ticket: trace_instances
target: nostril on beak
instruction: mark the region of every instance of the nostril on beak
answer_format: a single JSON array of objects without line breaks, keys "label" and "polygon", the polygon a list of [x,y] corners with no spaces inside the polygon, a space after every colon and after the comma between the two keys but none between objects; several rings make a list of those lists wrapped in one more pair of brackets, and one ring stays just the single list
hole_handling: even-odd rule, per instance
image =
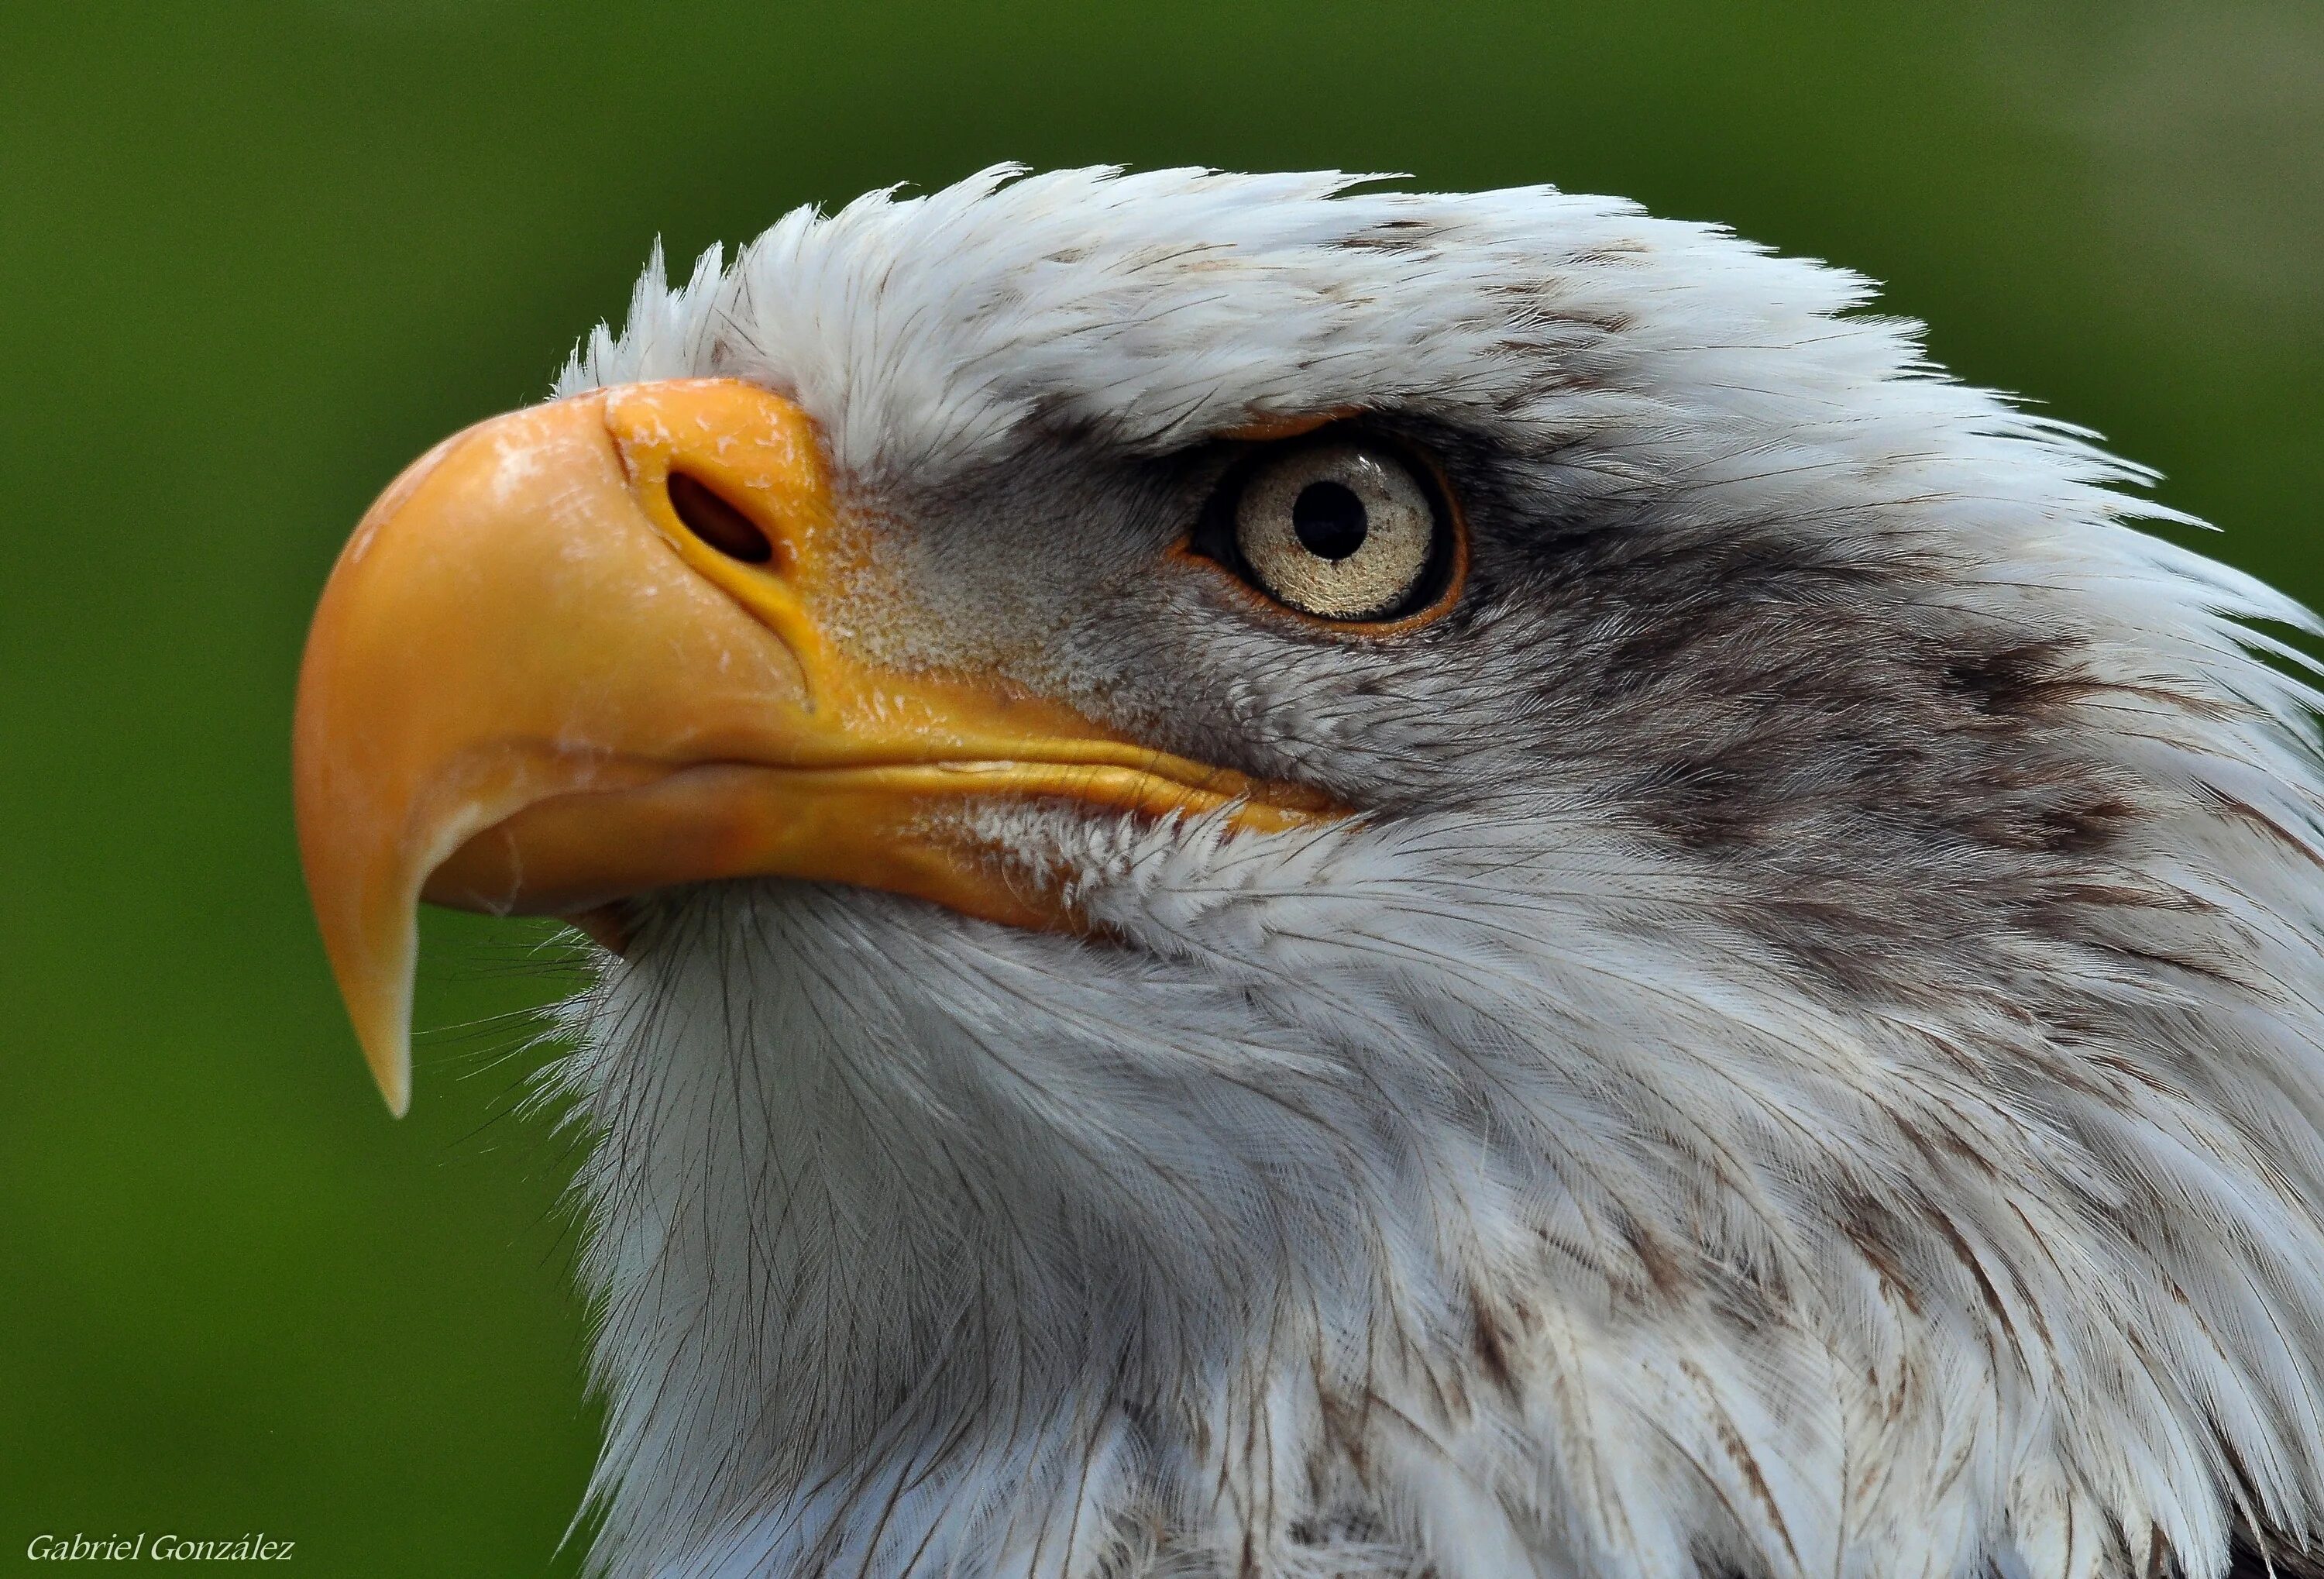
[{"label": "nostril on beak", "polygon": [[673,509],[682,523],[701,540],[722,554],[745,564],[764,564],[773,557],[773,546],[765,533],[740,509],[708,485],[686,473],[674,470],[669,475],[667,487]]}]

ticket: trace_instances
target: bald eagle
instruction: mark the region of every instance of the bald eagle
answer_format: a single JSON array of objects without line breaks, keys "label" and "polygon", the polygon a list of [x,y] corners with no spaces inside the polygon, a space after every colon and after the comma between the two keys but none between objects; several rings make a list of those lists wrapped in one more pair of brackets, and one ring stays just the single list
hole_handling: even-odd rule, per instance
[{"label": "bald eagle", "polygon": [[931,195],[797,213],[670,290],[656,256],[619,335],[599,328],[540,403],[448,439],[393,484],[355,531],[321,597],[300,680],[294,770],[301,848],[329,956],[389,1104],[402,1110],[417,902],[571,917],[603,944],[550,1082],[589,1140],[577,1189],[608,1432],[591,1494],[609,1574],[1111,1579],[1950,1579],[2304,1573],[2324,1508],[2324,790],[2298,604],[2128,523],[2175,517],[2084,432],[1943,376],[1859,277],[1592,196],[1382,192],[1333,174],[993,171]]}]

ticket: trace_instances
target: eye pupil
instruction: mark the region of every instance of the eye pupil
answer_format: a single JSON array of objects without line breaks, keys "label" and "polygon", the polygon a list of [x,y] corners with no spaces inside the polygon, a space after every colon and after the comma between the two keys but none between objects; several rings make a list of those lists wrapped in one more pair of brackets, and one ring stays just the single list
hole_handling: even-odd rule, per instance
[{"label": "eye pupil", "polygon": [[1369,521],[1364,503],[1351,489],[1335,481],[1319,480],[1307,485],[1296,496],[1292,512],[1294,531],[1302,546],[1319,558],[1333,561],[1344,560],[1362,548],[1369,531]]}]

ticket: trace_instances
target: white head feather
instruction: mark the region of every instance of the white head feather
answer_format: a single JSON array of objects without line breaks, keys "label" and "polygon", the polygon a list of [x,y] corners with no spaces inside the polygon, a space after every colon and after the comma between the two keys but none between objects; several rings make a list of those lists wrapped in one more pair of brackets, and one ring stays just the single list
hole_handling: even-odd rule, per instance
[{"label": "white head feather", "polygon": [[1013,597],[1032,636],[979,658],[1175,745],[1324,784],[1371,815],[1321,836],[1105,825],[1052,809],[980,814],[1025,865],[1067,877],[1121,941],[1102,949],[857,891],[752,883],[669,894],[569,1019],[581,1046],[561,1077],[595,1144],[583,1178],[609,1424],[600,1558],[618,1574],[1050,1576],[2027,1575],[2223,1572],[2236,1528],[2305,1536],[2324,1521],[2324,801],[2306,688],[2252,619],[2314,628],[2300,608],[2236,573],[2125,527],[2134,469],[1922,362],[1913,325],[1862,316],[1863,281],[1610,200],[1533,189],[1465,196],[1348,193],[1342,176],[991,171],[927,198],[790,214],[726,266],[715,250],[677,291],[650,269],[619,338],[601,328],[558,386],[712,374],[763,381],[817,419],[850,507],[917,534],[1019,544],[1134,577],[1151,493],[1111,481],[1259,416],[1360,408],[1416,427],[1462,457],[1479,531],[1510,555],[1460,635],[1393,652],[1296,644],[1176,610],[1074,608],[1016,558],[1014,590],[867,589],[861,641],[935,661],[967,650]]}]

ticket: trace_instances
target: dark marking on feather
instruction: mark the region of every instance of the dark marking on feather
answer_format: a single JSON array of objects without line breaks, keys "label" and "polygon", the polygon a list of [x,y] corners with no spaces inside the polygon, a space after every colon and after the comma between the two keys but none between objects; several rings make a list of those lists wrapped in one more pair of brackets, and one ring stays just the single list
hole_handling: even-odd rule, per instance
[{"label": "dark marking on feather", "polygon": [[1692,1361],[1681,1361],[1681,1367],[1702,1391],[1711,1408],[1711,1414],[1722,1448],[1742,1473],[1748,1490],[1782,1542],[1795,1571],[1802,1566],[1800,1556],[1770,1486],[1753,1452],[1717,1402],[1718,1395],[1708,1376]]},{"label": "dark marking on feather", "polygon": [[1489,1380],[1512,1403],[1521,1399],[1521,1389],[1509,1355],[1511,1334],[1503,1329],[1499,1314],[1491,1308],[1482,1295],[1472,1287],[1470,1293],[1474,1345],[1480,1363]]},{"label": "dark marking on feather", "polygon": [[2247,800],[2215,785],[2204,782],[2198,787],[2203,799],[2222,813],[2257,828],[2265,836],[2314,864],[2324,865],[2324,849],[2282,826],[2281,822],[2250,804]]},{"label": "dark marking on feather", "polygon": [[2069,698],[2076,691],[2063,663],[2069,644],[2054,638],[2019,643],[2002,650],[1957,658],[1943,667],[1944,684],[1988,716],[2016,719]]},{"label": "dark marking on feather", "polygon": [[1923,1210],[1923,1218],[1934,1227],[1974,1280],[1983,1301],[2012,1348],[2023,1359],[2023,1347],[2009,1311],[1973,1248],[1949,1216],[1932,1204]]},{"label": "dark marking on feather", "polygon": [[1891,1213],[1860,1197],[1848,1204],[1835,1217],[1839,1227],[1877,1276],[1883,1295],[1898,1302],[1912,1316],[1920,1317],[1924,1308],[1905,1271],[1895,1260],[1882,1229],[1891,1225]]},{"label": "dark marking on feather", "polygon": [[1620,1224],[1621,1234],[1637,1258],[1653,1292],[1665,1300],[1676,1298],[1685,1288],[1688,1281],[1683,1262],[1654,1233],[1634,1218],[1626,1218]]},{"label": "dark marking on feather", "polygon": [[2237,1525],[2232,1539],[2227,1579],[2324,1579],[2324,1546],[2312,1537],[2301,1537],[2255,1523],[2246,1522]]}]

